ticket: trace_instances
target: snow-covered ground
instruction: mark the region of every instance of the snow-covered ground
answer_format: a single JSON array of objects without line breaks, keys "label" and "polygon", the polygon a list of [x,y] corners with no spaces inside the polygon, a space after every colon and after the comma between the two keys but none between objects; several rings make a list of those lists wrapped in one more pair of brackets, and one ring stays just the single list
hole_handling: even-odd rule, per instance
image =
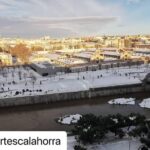
[{"label": "snow-covered ground", "polygon": [[139,103],[140,107],[146,108],[150,108],[150,98],[146,98],[148,99],[144,99],[140,104]]},{"label": "snow-covered ground", "polygon": [[24,68],[23,67],[9,68],[0,69],[0,99],[15,97],[21,97],[28,96],[41,95],[57,93],[73,92],[90,90],[90,88],[107,87],[111,86],[128,85],[141,83],[143,81],[141,81],[150,71],[149,67],[144,65],[139,66],[125,67],[120,67],[94,71],[89,71],[77,73],[57,74],[56,76],[50,77],[43,77],[38,74],[28,67]]},{"label": "snow-covered ground", "polygon": [[115,99],[108,101],[108,104],[120,104],[121,105],[125,104],[128,105],[126,104],[130,105],[134,105],[135,103],[135,98],[117,98],[119,99]]},{"label": "snow-covered ground", "polygon": [[[87,146],[87,150],[130,150],[128,149],[133,150],[138,150],[138,148],[142,145],[139,140],[132,140],[124,139],[122,140],[117,141],[119,140],[117,140],[112,142],[99,144],[89,145]],[[77,144],[75,139],[74,136],[69,136],[67,140],[67,144],[68,144],[67,150],[74,150],[74,147],[73,149],[74,145],[76,145]]]},{"label": "snow-covered ground", "polygon": [[67,115],[63,117],[60,117],[58,120],[59,123],[64,124],[71,125],[69,124],[74,124],[78,122],[78,119],[79,121],[82,116],[83,115],[78,114],[74,114],[76,115]]}]

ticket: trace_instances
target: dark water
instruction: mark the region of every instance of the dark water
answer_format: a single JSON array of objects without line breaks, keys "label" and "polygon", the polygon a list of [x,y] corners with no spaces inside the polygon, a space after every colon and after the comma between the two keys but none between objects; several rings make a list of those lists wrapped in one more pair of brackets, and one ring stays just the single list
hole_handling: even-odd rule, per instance
[{"label": "dark water", "polygon": [[[9,108],[0,108],[0,130],[41,130],[39,131],[46,130],[52,131],[59,130],[70,130],[70,126],[61,125],[56,123],[55,119],[61,116],[68,114],[73,114],[77,113],[82,114],[93,113],[97,115],[104,115],[111,114],[120,113],[124,115],[128,114],[132,112],[136,113],[140,113],[145,115],[150,118],[150,109],[144,109],[139,107],[138,104],[143,98],[147,98],[150,97],[150,93],[135,93],[137,94],[132,94],[119,96],[103,97],[98,98],[89,100],[84,100],[70,101],[46,105],[46,104],[27,106],[21,106]],[[109,105],[108,106],[107,101],[112,99],[114,98],[118,98],[121,97],[133,97],[137,98],[137,104],[132,106],[133,105],[128,105],[122,106],[124,105],[117,106]]]}]

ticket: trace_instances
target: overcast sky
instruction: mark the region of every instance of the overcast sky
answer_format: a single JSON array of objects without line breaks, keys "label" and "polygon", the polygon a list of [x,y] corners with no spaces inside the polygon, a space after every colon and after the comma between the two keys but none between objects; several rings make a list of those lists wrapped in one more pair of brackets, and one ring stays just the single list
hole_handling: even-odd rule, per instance
[{"label": "overcast sky", "polygon": [[150,0],[0,0],[0,36],[21,37],[39,37],[47,35],[51,37],[67,37],[69,36],[102,35],[133,34],[146,34],[150,33]]}]

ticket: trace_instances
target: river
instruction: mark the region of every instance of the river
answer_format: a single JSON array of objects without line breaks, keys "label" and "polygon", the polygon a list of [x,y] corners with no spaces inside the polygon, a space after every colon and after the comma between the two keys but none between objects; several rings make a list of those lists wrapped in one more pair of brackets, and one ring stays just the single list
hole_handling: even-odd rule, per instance
[{"label": "river", "polygon": [[[68,114],[73,114],[77,113],[82,114],[92,113],[96,115],[103,115],[120,113],[125,115],[131,113],[139,113],[144,115],[148,117],[150,117],[150,109],[146,109],[138,107],[138,103],[145,98],[146,98],[150,97],[150,93],[137,93],[135,94],[122,95],[107,97],[102,97],[89,100],[85,100],[69,101],[50,104],[42,104],[26,106],[21,106],[6,108],[0,108],[0,130],[2,131],[7,130],[5,131],[11,130],[15,131],[19,130],[28,131],[26,130],[37,131],[35,130],[42,131],[57,131],[64,130],[68,131],[73,127],[57,124],[55,121],[55,119],[61,116]],[[134,97],[138,100],[136,100],[136,105],[111,105],[107,104],[107,101],[112,99],[114,98],[118,98],[121,97]]]}]

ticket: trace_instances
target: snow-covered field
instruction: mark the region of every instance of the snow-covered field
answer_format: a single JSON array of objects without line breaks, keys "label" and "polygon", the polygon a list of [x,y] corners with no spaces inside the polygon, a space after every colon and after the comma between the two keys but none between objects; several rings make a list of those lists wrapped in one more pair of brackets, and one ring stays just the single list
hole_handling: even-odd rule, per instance
[{"label": "snow-covered field", "polygon": [[108,104],[117,104],[124,105],[122,104],[130,105],[134,105],[135,103],[135,98],[117,98],[119,99],[115,99],[108,101]]},{"label": "snow-covered field", "polygon": [[55,76],[51,77],[42,77],[31,69],[27,67],[25,68],[21,67],[0,69],[0,99],[15,97],[21,97],[28,96],[41,95],[57,93],[71,92],[84,91],[91,89],[89,88],[104,87],[123,85],[128,85],[141,83],[146,74],[150,72],[150,70],[148,66],[143,65],[141,66],[123,67],[113,68],[101,70],[76,73],[59,74]]},{"label": "snow-covered field", "polygon": [[58,120],[59,123],[63,124],[67,124],[68,125],[77,123],[78,121],[82,116],[83,115],[77,114],[73,115],[67,115],[63,117],[60,117]]},{"label": "snow-covered field", "polygon": [[[138,149],[141,145],[140,141],[138,140],[132,140],[134,139],[130,140],[125,139],[117,141],[106,143],[92,145],[88,145],[87,148],[87,150],[130,150],[128,149],[133,150],[138,150]],[[74,136],[69,136],[67,140],[67,150],[74,150],[73,146],[77,144],[76,143]]]}]

